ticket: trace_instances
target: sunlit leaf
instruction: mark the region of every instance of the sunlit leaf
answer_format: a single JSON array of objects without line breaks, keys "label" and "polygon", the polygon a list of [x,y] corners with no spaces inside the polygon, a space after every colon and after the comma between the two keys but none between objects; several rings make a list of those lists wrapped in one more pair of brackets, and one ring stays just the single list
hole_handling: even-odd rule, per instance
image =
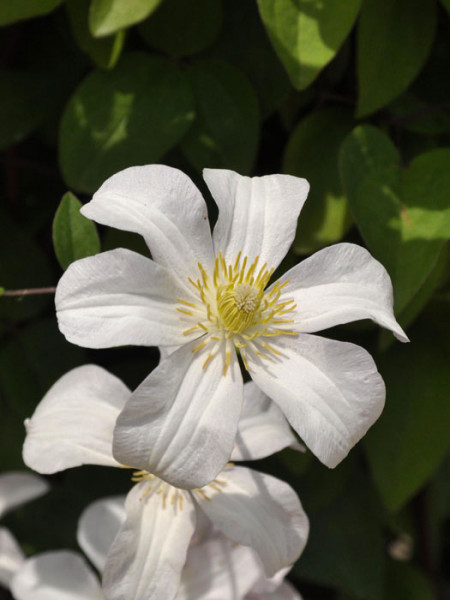
[{"label": "sunlit leaf", "polygon": [[338,164],[338,150],[343,140],[352,129],[353,119],[350,111],[342,108],[328,108],[313,112],[298,123],[291,136],[286,147],[283,163],[284,173],[304,177],[309,181],[311,188],[307,201],[302,211],[294,247],[297,253],[309,253],[329,244],[340,240],[345,234],[351,222],[346,199],[341,185]]},{"label": "sunlit leaf", "polygon": [[194,106],[192,94],[186,75],[168,61],[161,58],[137,53],[124,56],[112,72],[95,71],[88,76],[75,91],[67,106],[61,122],[59,154],[62,173],[69,188],[92,193],[109,176],[125,167],[156,162],[184,136],[194,117]]},{"label": "sunlit leaf", "polygon": [[353,216],[370,250],[384,265],[390,274],[394,284],[395,304],[397,312],[402,311],[418,292],[437,262],[442,246],[450,236],[450,206],[448,202],[450,191],[450,149],[442,148],[425,153],[415,158],[406,170],[402,168],[397,150],[387,136],[379,130],[370,126],[360,126],[353,131],[343,144],[341,155],[341,171]]},{"label": "sunlit leaf", "polygon": [[67,0],[66,5],[74,38],[81,49],[90,56],[94,63],[100,67],[107,69],[113,68],[120,56],[123,46],[125,38],[125,31],[120,31],[106,38],[98,39],[92,36],[88,26],[88,11],[90,4],[90,0]]},{"label": "sunlit leaf", "polygon": [[95,37],[99,37],[106,36],[135,24],[147,18],[157,7],[162,0],[92,0],[89,15],[89,26],[92,33]]},{"label": "sunlit leaf", "polygon": [[344,2],[337,0],[328,0],[324,2],[312,2],[308,0],[258,0],[261,16],[273,45],[284,65],[294,86],[299,89],[307,87],[318,75],[323,67],[331,61],[350,32],[356,19],[362,0],[348,0]]}]

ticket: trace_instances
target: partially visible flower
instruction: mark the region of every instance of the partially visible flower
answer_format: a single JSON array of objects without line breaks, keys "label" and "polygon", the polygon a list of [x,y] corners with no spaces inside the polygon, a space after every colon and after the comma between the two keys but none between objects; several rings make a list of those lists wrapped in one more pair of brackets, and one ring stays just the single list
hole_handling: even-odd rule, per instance
[{"label": "partially visible flower", "polygon": [[[261,565],[255,554],[250,548],[233,543],[217,532],[209,532],[208,536],[196,541],[188,550],[186,564],[182,572],[176,600],[242,600],[250,590],[259,585],[261,578]],[[57,551],[38,554],[26,560],[13,578],[11,589],[15,600],[104,600],[105,596],[102,591],[97,576],[81,555],[71,551]],[[79,545],[101,575],[106,562],[108,550],[126,517],[124,506],[125,497],[112,497],[96,501],[87,507],[79,519],[77,536]]]},{"label": "partially visible flower", "polygon": [[69,550],[45,552],[34,556],[24,561],[23,565],[17,571],[11,582],[11,593],[16,600],[105,600],[98,578],[86,561],[79,553]]},{"label": "partially visible flower", "polygon": [[13,471],[0,474],[0,518],[10,511],[39,497],[48,491],[49,487],[48,483],[42,478],[35,474],[22,471]]},{"label": "partially visible flower", "polygon": [[[0,474],[0,517],[20,506],[39,497],[49,490],[49,486],[45,480],[35,474],[19,471],[13,471]],[[21,565],[24,559],[23,553],[19,545],[12,534],[7,529],[2,527],[0,530],[0,585],[8,587],[13,576],[16,571]]]},{"label": "partially visible flower", "polygon": [[325,248],[294,267],[268,288],[269,280],[290,247],[309,186],[304,179],[283,175],[248,178],[229,171],[205,169],[204,177],[220,212],[211,238],[205,201],[191,180],[179,170],[159,165],[127,168],[108,179],[81,212],[96,222],[142,234],[154,260],[121,248],[74,262],[60,280],[55,298],[60,329],[70,342],[96,349],[131,344],[181,347],[164,359],[134,392],[118,419],[114,439],[114,455],[119,462],[138,466],[181,488],[201,487],[213,479],[228,461],[237,430],[242,401],[242,378],[238,361],[238,354],[256,384],[280,406],[292,426],[321,461],[331,468],[337,465],[380,415],[386,398],[384,384],[370,355],[361,347],[316,336],[310,333],[351,321],[368,318],[389,329],[403,342],[408,339],[394,318],[392,286],[385,268],[360,246],[344,243]]},{"label": "partially visible flower", "polygon": [[14,575],[26,559],[17,541],[8,529],[1,527],[0,530],[0,585],[8,588]]},{"label": "partially visible flower", "polygon": [[[292,564],[302,552],[308,533],[308,521],[297,496],[289,485],[273,477],[242,467],[228,466],[208,485],[189,491],[176,488],[145,471],[134,472],[132,479],[136,484],[125,499],[126,519],[110,548],[104,571],[104,591],[109,600],[172,600],[177,593],[181,573],[195,528],[198,510],[204,513],[225,536],[237,543],[252,547],[261,559],[267,576],[271,576],[284,567]],[[23,455],[26,464],[41,473],[51,473],[82,464],[121,466],[112,456],[112,440],[115,421],[131,393],[120,380],[99,367],[89,365],[72,370],[55,383],[38,406],[32,418],[26,421],[27,432]],[[237,455],[251,458],[267,456],[256,431],[258,419],[262,427],[271,427],[273,439],[269,447],[269,453],[296,442],[281,413],[252,383],[246,387],[253,402],[260,406],[257,416],[252,414],[253,406],[240,428]]]}]

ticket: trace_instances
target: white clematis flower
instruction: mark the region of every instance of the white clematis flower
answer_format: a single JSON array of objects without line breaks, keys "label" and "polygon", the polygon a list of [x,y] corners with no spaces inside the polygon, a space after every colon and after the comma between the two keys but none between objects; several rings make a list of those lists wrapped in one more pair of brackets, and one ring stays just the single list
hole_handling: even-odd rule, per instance
[{"label": "white clematis flower", "polygon": [[385,386],[370,355],[360,346],[316,337],[310,333],[366,317],[391,330],[402,342],[408,339],[394,318],[391,280],[382,265],[360,246],[344,243],[323,249],[294,267],[268,288],[271,276],[287,252],[296,232],[297,220],[309,189],[306,180],[286,175],[247,178],[226,170],[204,170],[204,178],[220,212],[211,238],[205,201],[190,179],[179,170],[159,165],[128,168],[107,179],[81,213],[99,223],[142,234],[154,260],[121,248],[72,263],[60,281],[55,298],[60,329],[70,342],[95,349],[127,344],[177,346],[134,392],[117,422],[114,439],[114,456],[122,463],[133,464],[183,488],[201,487],[213,479],[228,461],[234,443],[242,402],[242,380],[237,354],[258,386],[282,408],[290,423],[317,457],[330,468],[337,465],[380,415],[384,404]]},{"label": "white clematis flower", "polygon": [[[13,471],[0,474],[0,517],[20,506],[39,497],[48,491],[49,487],[48,483],[43,479],[35,474],[22,471]],[[8,529],[0,527],[0,584],[8,588],[12,578],[17,570],[22,564],[24,560],[24,555],[18,543]]]},{"label": "white clematis flower", "polygon": [[[104,590],[108,600],[172,600],[176,595],[187,553],[195,528],[199,511],[208,517],[225,536],[236,543],[252,547],[257,553],[268,577],[295,561],[303,550],[308,533],[308,521],[297,496],[289,485],[273,477],[242,467],[228,466],[212,481],[205,486],[189,491],[177,488],[144,470],[134,472],[132,479],[136,484],[128,494],[125,505],[126,519],[110,548],[104,571]],[[72,370],[56,382],[38,406],[32,418],[26,421],[27,434],[23,452],[24,462],[36,471],[47,474],[83,464],[121,466],[112,456],[113,431],[116,420],[131,393],[119,379],[97,366],[89,365]],[[280,411],[252,384],[246,384],[252,403],[249,411],[243,408],[244,418],[240,427],[236,455],[257,458],[295,443],[295,439]],[[257,430],[257,420],[265,431],[270,427],[274,438],[264,452]]]},{"label": "white clematis flower", "polygon": [[[233,543],[217,532],[212,532],[209,536],[190,545],[187,555],[187,559],[181,575],[180,585],[175,600],[241,600],[253,589],[260,589],[262,581],[265,590],[269,581],[274,589],[279,585],[277,573],[275,586],[262,575],[261,563],[250,548]],[[16,600],[104,600],[105,597],[97,577],[81,555],[71,551],[57,551],[39,554],[26,560],[18,570],[11,583],[11,590]],[[126,518],[124,503],[124,496],[100,499],[87,507],[81,516],[78,525],[77,538],[81,548],[101,574],[107,561],[108,550]]]}]

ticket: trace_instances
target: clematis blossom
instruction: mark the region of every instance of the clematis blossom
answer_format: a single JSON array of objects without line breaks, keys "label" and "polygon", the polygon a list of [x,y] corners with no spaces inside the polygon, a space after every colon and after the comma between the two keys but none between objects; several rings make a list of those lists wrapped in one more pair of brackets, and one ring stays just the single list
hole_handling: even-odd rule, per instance
[{"label": "clematis blossom", "polygon": [[[35,474],[22,471],[13,471],[0,474],[0,517],[24,504],[29,502],[39,497],[48,491],[49,487],[48,483],[42,478]],[[12,578],[17,570],[22,564],[24,560],[24,555],[17,541],[8,529],[0,527],[0,585],[8,588]]]},{"label": "clematis blossom", "polygon": [[160,165],[127,168],[108,179],[80,212],[99,223],[142,234],[150,250],[152,259],[121,248],[73,262],[60,280],[55,297],[59,327],[69,341],[93,349],[131,344],[176,347],[133,393],[116,422],[113,451],[117,461],[138,466],[181,488],[201,487],[213,479],[229,460],[237,430],[242,404],[243,384],[238,355],[257,386],[279,405],[292,426],[316,456],[329,468],[337,465],[380,415],[385,399],[385,386],[370,355],[360,346],[311,335],[317,331],[359,319],[370,319],[391,330],[401,342],[408,339],[394,318],[392,285],[385,268],[362,247],[344,242],[324,249],[297,265],[271,284],[271,278],[293,241],[299,215],[310,187],[306,180],[284,174],[250,178],[225,170],[204,169],[204,178],[220,212],[211,237],[206,204],[192,181],[179,170]]},{"label": "clematis blossom", "polygon": [[[283,583],[285,568],[269,580],[263,576],[260,560],[250,548],[232,542],[216,531],[208,531],[207,535],[191,542],[175,600],[235,600],[250,599],[254,591],[259,593],[263,590],[271,592],[288,584]],[[97,575],[87,563],[83,556],[76,552],[64,550],[39,554],[24,561],[11,582],[11,592],[16,600],[105,600]],[[101,575],[105,566],[109,548],[126,518],[123,495],[97,500],[88,506],[79,519],[77,537],[80,547]],[[298,595],[286,598],[290,600],[300,600]],[[277,596],[272,596],[273,600],[277,600]]]},{"label": "clematis blossom", "polygon": [[[125,504],[126,518],[110,548],[103,571],[103,586],[107,600],[172,600],[176,596],[187,554],[200,515],[205,516],[232,542],[252,547],[260,559],[267,577],[271,577],[281,569],[292,564],[302,552],[308,535],[308,521],[297,496],[290,486],[275,478],[246,468],[229,465],[213,480],[206,485],[189,491],[174,487],[153,474],[143,470],[134,471],[131,478],[135,484],[128,494]],[[27,432],[23,452],[24,462],[38,472],[48,474],[83,464],[107,465],[124,468],[112,455],[113,430],[116,420],[131,394],[125,385],[113,375],[93,364],[71,370],[54,384],[38,406],[32,418],[26,421]],[[230,458],[258,458],[297,442],[280,410],[252,384],[246,384],[245,403],[235,451]],[[257,422],[265,432],[270,429],[273,441],[264,449]]]}]

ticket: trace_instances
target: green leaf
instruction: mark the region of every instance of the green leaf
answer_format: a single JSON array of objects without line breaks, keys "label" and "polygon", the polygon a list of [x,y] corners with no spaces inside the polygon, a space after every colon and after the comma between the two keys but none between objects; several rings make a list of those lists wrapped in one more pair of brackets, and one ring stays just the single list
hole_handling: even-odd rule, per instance
[{"label": "green leaf", "polygon": [[96,254],[100,251],[100,243],[97,231],[93,222],[83,216],[80,212],[82,204],[72,193],[67,192],[63,197],[54,217],[53,226],[53,241],[55,253],[62,268],[65,269],[75,260]]},{"label": "green leaf", "polygon": [[450,0],[441,0],[441,4],[445,7],[448,12],[450,13]]},{"label": "green leaf", "polygon": [[361,12],[358,30],[358,60],[359,94],[357,113],[359,117],[369,114],[385,106],[408,87],[424,64],[434,39],[436,23],[436,8],[434,0],[365,0]]},{"label": "green leaf", "polygon": [[3,150],[11,145],[19,142],[27,136],[40,125],[46,114],[46,106],[45,102],[47,87],[46,81],[41,74],[33,72],[12,71],[0,69],[0,149]]},{"label": "green leaf", "polygon": [[[448,244],[444,244],[441,248],[434,265],[426,278],[417,292],[403,310],[396,316],[397,320],[404,329],[410,325],[417,318],[429,301],[436,290],[445,283],[447,277],[449,272],[449,249]],[[381,350],[386,350],[396,341],[388,330],[382,329],[380,332],[380,342],[379,346]]]},{"label": "green leaf", "polygon": [[144,40],[152,46],[170,55],[179,57],[195,54],[211,46],[218,35],[222,24],[222,0],[164,0],[160,7],[145,21],[140,25],[139,30]]},{"label": "green leaf", "polygon": [[98,66],[102,68],[109,69],[113,68],[117,62],[121,54],[123,48],[125,37],[125,32],[121,31],[111,36],[100,39],[94,38],[91,33],[88,26],[88,12],[90,4],[90,0],[67,0],[66,5],[73,35],[78,45],[93,61]]},{"label": "green leaf", "polygon": [[90,74],[75,91],[66,108],[60,126],[59,160],[67,186],[81,191],[92,192],[108,177],[120,170],[132,165],[156,162],[183,137],[194,118],[194,103],[187,76],[167,60],[138,53],[132,53],[124,56],[112,72],[96,71]]},{"label": "green leaf", "polygon": [[450,206],[448,202],[450,191],[450,149],[442,148],[425,153],[415,158],[407,169],[401,168],[399,155],[389,138],[379,130],[369,125],[356,128],[345,141],[341,150],[341,173],[353,216],[370,250],[386,267],[393,281],[396,311],[401,312],[417,293],[436,264],[443,245],[450,235]]},{"label": "green leaf", "polygon": [[329,108],[314,111],[298,123],[291,136],[286,147],[283,163],[283,172],[293,175],[304,177],[311,183],[311,189],[306,204],[302,211],[294,247],[297,253],[304,254],[312,252],[331,243],[338,241],[344,236],[351,223],[347,203],[340,180],[337,157],[340,145],[353,126],[353,119],[350,111],[342,108]]},{"label": "green leaf", "polygon": [[308,0],[257,0],[262,19],[272,43],[276,51],[284,65],[294,86],[299,89],[304,89],[312,82],[335,55],[350,32],[357,17],[362,0],[348,0],[344,2],[337,0],[328,0],[324,2],[312,2]]},{"label": "green leaf", "polygon": [[46,14],[54,10],[57,6],[61,4],[63,0],[0,0],[0,26],[9,24],[17,21],[34,17]]},{"label": "green leaf", "polygon": [[92,34],[96,37],[101,37],[110,35],[146,19],[158,6],[162,0],[93,0],[89,12],[89,27]]},{"label": "green leaf", "polygon": [[382,415],[366,436],[364,443],[375,482],[385,506],[392,511],[398,510],[419,490],[439,466],[449,447],[448,426],[450,419],[450,404],[447,399],[450,386],[450,372],[448,368],[448,356],[432,327],[428,326],[423,330],[413,329],[412,343],[395,347],[379,357],[378,363],[380,371],[385,381],[387,390],[387,401]]},{"label": "green leaf", "polygon": [[319,511],[310,514],[308,504],[304,506],[309,515],[311,523],[310,536],[304,552],[292,571],[301,578],[351,594],[360,600],[379,600],[382,593],[385,563],[384,556],[385,552],[382,532],[373,510],[371,493],[366,480],[358,476],[350,480],[349,485],[334,503]]},{"label": "green leaf", "polygon": [[[227,0],[227,9],[224,14],[224,23],[219,37],[210,51],[210,57],[231,63],[246,74],[256,91],[263,118],[269,116],[281,103],[291,89],[289,80],[268,39],[260,18],[256,3],[239,0]],[[241,26],[245,22],[245,27]]]},{"label": "green leaf", "polygon": [[227,168],[248,174],[255,162],[259,132],[259,113],[257,100],[252,87],[246,78],[239,70],[224,62],[216,61],[201,61],[194,64],[187,72],[192,84],[196,101],[197,117],[193,125],[183,140],[181,146],[186,156],[197,169],[210,168]]}]

